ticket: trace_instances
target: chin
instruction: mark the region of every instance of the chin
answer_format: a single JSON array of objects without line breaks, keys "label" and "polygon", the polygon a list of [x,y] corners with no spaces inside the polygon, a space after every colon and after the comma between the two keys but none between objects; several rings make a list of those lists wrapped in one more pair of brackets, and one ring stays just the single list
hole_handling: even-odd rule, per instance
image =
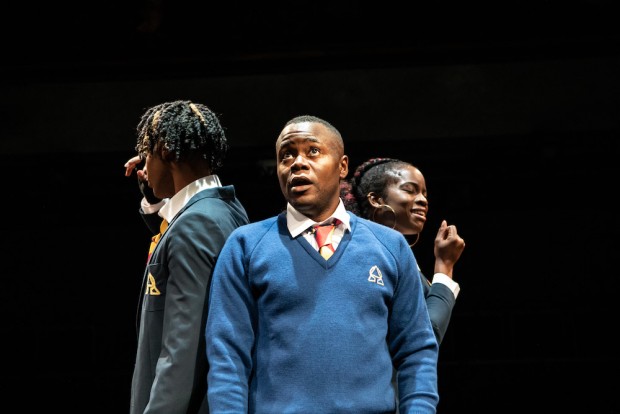
[{"label": "chin", "polygon": [[409,227],[405,229],[399,228],[397,227],[396,229],[402,233],[404,235],[415,235],[421,233],[422,229],[416,226],[415,228]]},{"label": "chin", "polygon": [[288,201],[295,209],[303,213],[304,211],[313,206],[314,205],[310,202],[305,202],[301,200],[301,197],[289,197]]}]

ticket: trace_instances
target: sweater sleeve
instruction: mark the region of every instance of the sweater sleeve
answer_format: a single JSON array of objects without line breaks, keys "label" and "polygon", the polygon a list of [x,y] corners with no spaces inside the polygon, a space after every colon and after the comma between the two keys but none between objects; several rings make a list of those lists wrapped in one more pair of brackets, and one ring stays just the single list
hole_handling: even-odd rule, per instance
[{"label": "sweater sleeve", "polygon": [[211,412],[248,412],[248,390],[249,378],[252,368],[252,349],[254,342],[254,330],[256,318],[255,303],[245,270],[242,243],[238,233],[233,233],[227,241],[217,261],[212,280],[209,303],[209,309],[205,335],[207,339],[207,355],[210,367],[208,374],[208,399]]},{"label": "sweater sleeve", "polygon": [[430,320],[417,264],[412,252],[403,240],[398,254],[400,259],[399,278],[398,285],[394,294],[390,319],[388,340],[393,359],[393,363],[398,372],[398,380],[399,410],[401,414],[410,413],[435,413],[439,398],[438,394],[437,375],[438,344]]}]

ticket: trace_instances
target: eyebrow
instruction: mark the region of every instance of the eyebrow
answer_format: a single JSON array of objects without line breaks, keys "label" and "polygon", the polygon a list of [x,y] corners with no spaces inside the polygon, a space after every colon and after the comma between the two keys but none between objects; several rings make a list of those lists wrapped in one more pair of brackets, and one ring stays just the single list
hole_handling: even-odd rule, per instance
[{"label": "eyebrow", "polygon": [[[280,147],[282,147],[286,145],[291,144],[293,140],[292,139],[292,138],[288,136],[291,134],[287,134],[287,136],[280,141]],[[300,137],[301,139],[302,137],[304,142],[309,142],[307,141],[313,142],[320,143],[321,141],[313,135],[309,135],[311,136]]]}]

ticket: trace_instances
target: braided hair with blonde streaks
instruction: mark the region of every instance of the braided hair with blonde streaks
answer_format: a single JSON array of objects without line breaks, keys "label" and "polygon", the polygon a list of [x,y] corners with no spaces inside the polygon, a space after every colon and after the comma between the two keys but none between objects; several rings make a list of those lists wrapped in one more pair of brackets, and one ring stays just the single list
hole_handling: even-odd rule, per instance
[{"label": "braided hair with blonde streaks", "polygon": [[372,158],[358,166],[349,180],[342,180],[340,187],[340,194],[346,209],[359,216],[370,219],[373,210],[366,196],[372,192],[385,199],[387,185],[397,182],[399,178],[398,174],[400,169],[413,165],[397,159],[387,158]]},{"label": "braided hair with blonde streaks", "polygon": [[212,174],[223,166],[223,162],[229,147],[227,141],[224,130],[216,114],[206,106],[186,100],[177,100],[152,106],[144,112],[137,126],[137,138],[136,151],[144,157],[148,154],[152,154],[156,149],[165,148],[173,155],[175,161],[185,161],[198,157],[208,161]]}]

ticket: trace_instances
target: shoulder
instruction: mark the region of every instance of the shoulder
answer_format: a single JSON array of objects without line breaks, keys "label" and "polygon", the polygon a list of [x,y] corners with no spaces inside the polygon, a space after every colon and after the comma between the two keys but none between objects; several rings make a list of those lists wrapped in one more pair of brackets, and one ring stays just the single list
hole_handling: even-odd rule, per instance
[{"label": "shoulder", "polygon": [[236,193],[235,189],[233,185],[226,185],[228,186],[217,187],[213,188],[217,195],[217,197],[227,200],[237,199],[236,198]]},{"label": "shoulder", "polygon": [[251,239],[261,239],[267,233],[272,229],[277,230],[277,215],[276,217],[272,217],[244,225],[236,229],[231,235],[238,238]]},{"label": "shoulder", "polygon": [[[197,229],[207,228],[207,232],[222,232],[226,234],[230,233],[232,230],[249,222],[247,215],[243,207],[239,203],[232,200],[227,200],[217,197],[211,197],[201,194],[209,191],[212,189],[207,189],[195,195],[179,212],[171,224],[170,227],[176,231],[192,231],[197,232]],[[197,233],[192,237],[200,237],[201,233]]]},{"label": "shoulder", "polygon": [[277,217],[272,217],[267,219],[262,220],[243,225],[233,230],[229,236],[225,243],[225,254],[231,253],[236,255],[240,252],[244,252],[243,255],[250,255],[260,245],[266,241],[271,245],[276,238],[278,231]]},{"label": "shoulder", "polygon": [[229,203],[232,201],[238,201],[236,197],[234,186],[230,185],[229,186],[219,187],[213,187],[204,189],[200,191],[190,198],[190,199],[187,203],[188,208],[191,204],[199,203],[211,203],[216,204],[220,203],[224,204]]},{"label": "shoulder", "polygon": [[354,239],[365,241],[365,244],[372,243],[378,243],[386,250],[395,256],[400,256],[405,252],[411,252],[405,238],[400,232],[367,219],[357,216],[352,213],[348,213],[352,216],[350,221],[352,234]]},{"label": "shoulder", "polygon": [[239,200],[236,198],[235,191],[233,186],[226,186],[224,187],[215,187],[205,189],[197,193],[189,199],[183,210],[194,211],[198,211],[198,214],[212,215],[211,213],[217,212],[227,214],[232,210],[242,210],[245,215],[245,211]]},{"label": "shoulder", "polygon": [[348,212],[351,217],[350,223],[352,232],[358,231],[361,232],[370,233],[378,238],[382,239],[383,238],[392,241],[404,241],[402,234],[395,230],[367,219],[357,216],[354,213]]}]

